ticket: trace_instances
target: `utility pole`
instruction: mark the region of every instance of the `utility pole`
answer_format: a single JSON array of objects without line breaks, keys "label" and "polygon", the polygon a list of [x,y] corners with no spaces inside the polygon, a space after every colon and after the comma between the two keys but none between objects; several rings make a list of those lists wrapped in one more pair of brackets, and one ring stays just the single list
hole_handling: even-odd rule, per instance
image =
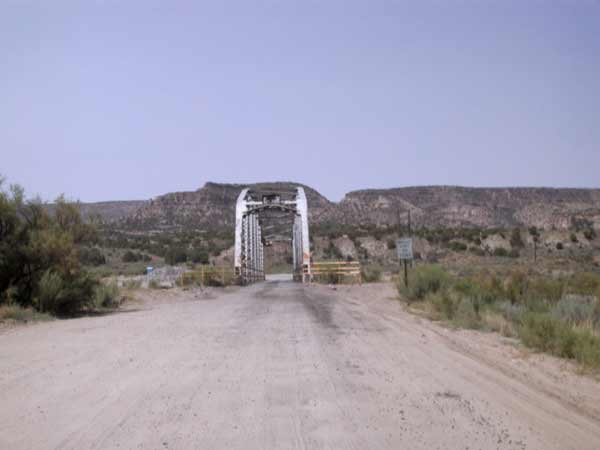
[{"label": "utility pole", "polygon": [[[408,287],[408,263],[407,259],[403,259],[404,267],[404,275],[405,287]],[[408,233],[408,237],[411,238],[411,212],[409,208],[408,210],[408,218],[407,223]]]}]

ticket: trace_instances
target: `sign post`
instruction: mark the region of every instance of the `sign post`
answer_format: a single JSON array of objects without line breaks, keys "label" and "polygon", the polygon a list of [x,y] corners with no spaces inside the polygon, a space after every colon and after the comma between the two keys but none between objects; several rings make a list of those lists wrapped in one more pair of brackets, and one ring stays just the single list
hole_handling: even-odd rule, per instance
[{"label": "sign post", "polygon": [[408,287],[408,272],[407,268],[408,264],[408,261],[413,259],[413,245],[412,238],[401,238],[396,241],[397,252],[399,260],[403,262],[404,266],[404,276],[405,286]]}]

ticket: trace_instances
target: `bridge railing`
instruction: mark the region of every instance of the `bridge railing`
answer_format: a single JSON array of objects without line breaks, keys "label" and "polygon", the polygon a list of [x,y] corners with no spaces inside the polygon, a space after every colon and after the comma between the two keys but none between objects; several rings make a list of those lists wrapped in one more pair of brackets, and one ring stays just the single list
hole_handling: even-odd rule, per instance
[{"label": "bridge railing", "polygon": [[214,266],[202,265],[192,270],[183,272],[178,280],[178,284],[183,287],[192,286],[224,286],[236,284],[239,282],[239,278],[234,272],[234,268],[227,266]]},{"label": "bridge railing", "polygon": [[355,283],[362,284],[361,267],[359,261],[323,261],[321,262],[312,262],[310,268],[310,275],[306,267],[304,273],[311,281],[315,282],[332,284]]}]

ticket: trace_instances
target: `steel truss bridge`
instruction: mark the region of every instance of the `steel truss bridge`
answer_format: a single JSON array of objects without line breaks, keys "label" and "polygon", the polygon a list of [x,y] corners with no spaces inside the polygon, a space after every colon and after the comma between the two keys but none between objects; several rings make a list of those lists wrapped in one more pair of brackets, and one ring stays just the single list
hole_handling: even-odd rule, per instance
[{"label": "steel truss bridge", "polygon": [[243,189],[237,198],[236,209],[235,246],[234,263],[235,275],[245,284],[264,280],[264,247],[270,245],[276,241],[291,241],[293,261],[293,275],[295,280],[305,282],[310,280],[311,272],[310,249],[307,202],[303,187],[298,187],[294,190],[263,191],[259,190]]}]

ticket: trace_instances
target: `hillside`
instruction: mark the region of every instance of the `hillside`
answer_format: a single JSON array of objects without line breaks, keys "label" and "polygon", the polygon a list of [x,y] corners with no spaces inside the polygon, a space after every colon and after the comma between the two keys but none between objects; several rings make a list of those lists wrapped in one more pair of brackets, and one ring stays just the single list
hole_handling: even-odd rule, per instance
[{"label": "hillside", "polygon": [[574,221],[591,221],[596,227],[600,226],[600,189],[534,188],[476,188],[449,186],[427,186],[377,190],[365,190],[351,192],[337,205],[341,221],[353,221],[361,223],[389,224],[398,222],[398,213],[402,222],[410,208],[414,225],[430,227],[441,226],[456,227],[460,226],[497,227],[532,226],[563,229],[571,226]]},{"label": "hillside", "polygon": [[[535,226],[545,228],[566,229],[578,222],[600,228],[600,189],[540,188],[477,188],[450,186],[433,186],[362,190],[350,192],[338,203],[331,202],[312,188],[304,186],[308,199],[310,220],[312,224],[338,223],[343,224],[380,225],[404,223],[410,210],[414,226],[431,227],[496,227]],[[148,230],[233,227],[235,203],[241,189],[245,187],[264,190],[275,189],[293,189],[298,183],[285,182],[248,184],[221,184],[209,182],[196,191],[168,193],[148,201],[110,202],[83,204],[84,214],[98,214],[107,221],[112,222],[129,229]]]}]

